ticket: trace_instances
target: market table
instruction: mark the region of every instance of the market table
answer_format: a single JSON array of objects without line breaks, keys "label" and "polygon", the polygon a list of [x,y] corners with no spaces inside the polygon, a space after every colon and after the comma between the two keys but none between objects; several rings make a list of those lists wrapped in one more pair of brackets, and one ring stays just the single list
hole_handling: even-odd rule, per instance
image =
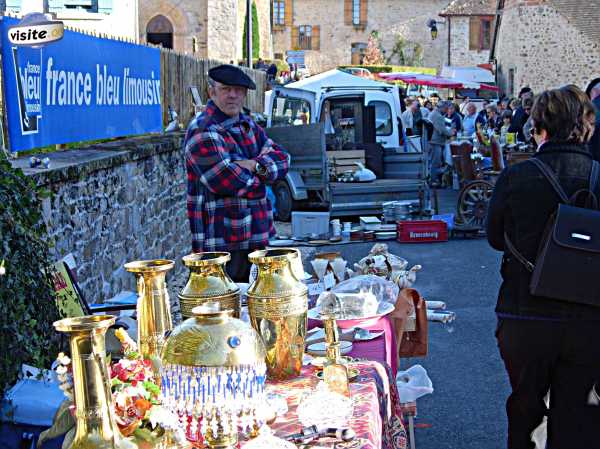
[{"label": "market table", "polygon": [[[398,357],[397,359],[398,350],[394,328],[391,320],[388,316],[384,316],[371,325],[362,327],[373,332],[377,332],[384,331],[383,335],[375,339],[368,341],[354,341],[352,351],[347,355],[357,358],[362,358],[386,363],[391,368],[393,377],[395,380],[398,364]],[[320,321],[308,319],[308,329],[323,325]]]},{"label": "market table", "polygon": [[[353,415],[348,424],[356,434],[356,439],[348,443],[344,443],[330,439],[321,439],[318,444],[323,447],[340,449],[344,448],[363,449],[405,449],[407,445],[407,435],[401,420],[401,413],[397,390],[395,383],[390,381],[389,370],[379,363],[372,361],[359,361],[351,364],[360,371],[358,378],[350,384],[350,392],[354,407]],[[279,417],[271,427],[277,436],[282,437],[299,432],[302,426],[298,418],[296,410],[302,395],[314,389],[319,381],[315,374],[317,369],[311,367],[304,367],[301,376],[291,380],[276,382],[269,382],[269,390],[286,397],[289,411],[283,417]]]}]

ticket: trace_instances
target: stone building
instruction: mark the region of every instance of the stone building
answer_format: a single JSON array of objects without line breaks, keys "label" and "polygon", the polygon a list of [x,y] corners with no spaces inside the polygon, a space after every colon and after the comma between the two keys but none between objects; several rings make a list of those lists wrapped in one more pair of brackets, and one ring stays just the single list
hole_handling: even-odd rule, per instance
[{"label": "stone building", "polygon": [[138,0],[0,0],[0,12],[6,12],[19,15],[36,12],[52,13],[67,26],[91,32],[106,34],[115,37],[125,38],[131,40],[136,40],[138,34],[137,23],[137,14]]},{"label": "stone building", "polygon": [[273,0],[273,51],[276,59],[285,59],[286,52],[292,50],[305,50],[305,63],[311,72],[319,72],[341,65],[361,63],[371,33],[377,30],[385,59],[394,64],[402,63],[397,50],[401,49],[407,61],[423,66],[441,68],[446,62],[446,35],[441,31],[437,39],[432,39],[427,23],[429,19],[440,20],[437,14],[448,5],[448,0]]},{"label": "stone building", "polygon": [[507,95],[516,95],[521,87],[529,86],[536,92],[570,83],[574,83],[584,88],[591,79],[600,76],[600,5],[598,1],[562,0],[500,0],[498,7],[499,18],[491,55],[496,61],[498,83]]},{"label": "stone building", "polygon": [[[246,0],[140,0],[139,20],[140,40],[162,45],[182,53],[195,54],[199,57],[228,61],[241,59],[243,54],[243,32],[246,13]],[[260,43],[260,56],[268,60],[272,57],[270,10],[270,0],[254,0],[258,15]]]},{"label": "stone building", "polygon": [[496,10],[497,0],[454,0],[438,15],[445,17],[448,37],[448,65],[461,66],[475,66],[488,63],[493,35],[493,28]]}]

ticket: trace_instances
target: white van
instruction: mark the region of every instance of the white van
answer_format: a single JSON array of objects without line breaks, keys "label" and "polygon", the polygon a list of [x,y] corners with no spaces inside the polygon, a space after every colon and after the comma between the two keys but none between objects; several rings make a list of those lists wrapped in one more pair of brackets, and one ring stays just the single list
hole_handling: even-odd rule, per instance
[{"label": "white van", "polygon": [[323,122],[327,131],[339,131],[350,139],[362,131],[362,125],[357,121],[363,106],[373,106],[375,113],[376,141],[386,148],[398,148],[402,132],[400,117],[401,113],[400,94],[397,86],[375,81],[335,69],[280,87],[275,87],[269,96],[267,110],[269,127],[296,125],[302,125]]}]

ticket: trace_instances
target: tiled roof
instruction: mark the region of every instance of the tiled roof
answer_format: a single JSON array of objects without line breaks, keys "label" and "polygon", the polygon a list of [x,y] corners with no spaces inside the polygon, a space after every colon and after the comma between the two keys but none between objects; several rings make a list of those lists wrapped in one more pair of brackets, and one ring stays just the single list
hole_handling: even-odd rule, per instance
[{"label": "tiled roof", "polygon": [[552,6],[574,26],[594,42],[600,44],[600,0],[588,0],[584,1],[578,0],[548,0],[548,4]]},{"label": "tiled roof", "polygon": [[463,16],[486,15],[495,15],[497,2],[496,0],[452,0],[448,6],[438,15],[443,16]]}]

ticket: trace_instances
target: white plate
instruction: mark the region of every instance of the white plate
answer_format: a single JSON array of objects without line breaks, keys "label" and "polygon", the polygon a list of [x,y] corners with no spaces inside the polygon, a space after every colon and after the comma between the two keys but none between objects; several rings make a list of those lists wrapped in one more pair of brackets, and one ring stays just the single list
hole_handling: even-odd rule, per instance
[{"label": "white plate", "polygon": [[[327,346],[325,342],[320,342],[308,346],[307,351],[308,353],[319,356],[326,356],[326,350]],[[340,341],[340,350],[341,356],[351,352],[353,346],[351,342],[345,341]]]},{"label": "white plate", "polygon": [[369,332],[368,337],[366,334],[363,338],[357,334],[355,336],[355,340],[358,341],[368,341],[373,340],[379,337],[384,334],[384,330],[380,332]]},{"label": "white plate", "polygon": [[297,243],[296,242],[295,240],[287,239],[284,239],[280,240],[270,240],[268,244],[268,246],[279,247],[285,247],[292,246]]},{"label": "white plate", "polygon": [[[346,319],[337,319],[336,322],[339,328],[346,329],[352,327],[367,327],[375,323],[380,318],[392,312],[396,307],[392,304],[387,302],[380,303],[378,311],[376,315],[369,317]],[[308,318],[315,320],[321,321],[320,310],[316,307],[308,310]]]}]

